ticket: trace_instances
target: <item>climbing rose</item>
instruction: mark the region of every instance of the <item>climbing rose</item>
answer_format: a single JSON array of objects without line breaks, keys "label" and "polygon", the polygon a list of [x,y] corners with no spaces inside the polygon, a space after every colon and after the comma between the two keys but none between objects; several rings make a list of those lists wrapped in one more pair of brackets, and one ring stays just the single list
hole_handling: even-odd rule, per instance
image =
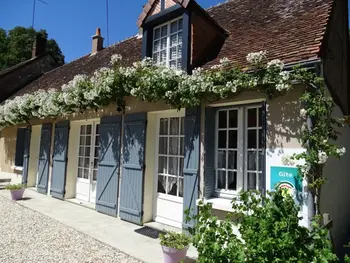
[{"label": "climbing rose", "polygon": [[300,115],[304,120],[306,118],[307,114],[307,110],[305,109],[301,109],[300,111]]},{"label": "climbing rose", "polygon": [[323,164],[327,161],[328,157],[326,153],[322,151],[319,151],[318,156],[318,162],[319,164]]},{"label": "climbing rose", "polygon": [[284,63],[280,60],[278,59],[274,59],[276,60],[273,60],[269,62],[268,62],[267,66],[268,70],[270,68],[275,68],[281,71],[282,71],[284,67]]},{"label": "climbing rose", "polygon": [[345,147],[343,147],[341,148],[336,150],[336,151],[339,156],[343,156],[346,152],[346,151]]}]

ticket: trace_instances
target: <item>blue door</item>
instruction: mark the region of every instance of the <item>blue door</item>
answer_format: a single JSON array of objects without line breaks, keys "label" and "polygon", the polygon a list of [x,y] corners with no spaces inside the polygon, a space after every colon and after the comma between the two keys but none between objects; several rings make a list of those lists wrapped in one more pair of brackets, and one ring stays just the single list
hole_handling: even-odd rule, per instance
[{"label": "blue door", "polygon": [[53,163],[51,183],[51,187],[50,192],[51,196],[59,199],[63,199],[65,194],[66,171],[67,165],[68,142],[69,134],[69,121],[64,121],[56,124],[55,127],[54,141],[53,158]]},{"label": "blue door", "polygon": [[[199,175],[200,153],[200,140],[199,136],[200,128],[200,108],[192,108],[186,109],[185,118],[185,129],[184,150],[185,148],[184,157],[184,168],[183,172],[184,178],[184,188],[183,198],[184,204],[183,203],[184,211],[189,210],[191,215],[197,215],[197,206],[196,202],[198,198]],[[195,221],[186,219],[186,215],[184,213],[183,222],[183,228],[193,227]]]},{"label": "blue door", "polygon": [[117,208],[118,190],[118,179],[120,162],[121,120],[121,116],[108,116],[101,118],[100,129],[100,149],[98,167],[96,197],[96,211],[113,216],[117,216],[118,206]]},{"label": "blue door", "polygon": [[27,184],[28,172],[30,148],[31,129],[32,128],[27,127],[24,132],[24,144],[23,161],[23,165],[22,178],[22,182],[23,184]]},{"label": "blue door", "polygon": [[42,126],[40,142],[39,154],[38,167],[38,176],[37,189],[39,193],[41,193],[46,194],[48,189],[49,168],[50,164],[50,154],[51,142],[52,124],[43,124]]},{"label": "blue door", "polygon": [[124,220],[138,224],[142,224],[143,204],[143,193],[144,171],[145,149],[146,127],[146,113],[139,113],[135,114],[126,115],[124,121],[123,152],[122,174],[120,191],[120,218]]}]

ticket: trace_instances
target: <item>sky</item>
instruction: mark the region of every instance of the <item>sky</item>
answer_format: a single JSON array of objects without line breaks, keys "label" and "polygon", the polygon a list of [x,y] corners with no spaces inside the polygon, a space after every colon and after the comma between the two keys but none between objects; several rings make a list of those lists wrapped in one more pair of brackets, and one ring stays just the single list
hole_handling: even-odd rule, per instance
[{"label": "sky", "polygon": [[[50,38],[56,39],[65,57],[65,61],[69,62],[91,52],[91,38],[95,33],[97,27],[101,27],[101,33],[105,38],[105,46],[108,44],[106,32],[106,0],[44,0],[48,5],[36,0],[36,7],[34,27],[37,30],[42,29],[46,29]],[[139,33],[136,23],[138,17],[142,11],[143,6],[148,0],[108,0],[109,8],[109,45]],[[33,0],[0,0],[0,28],[7,30],[11,29],[16,26],[30,27],[32,24]],[[226,0],[196,0],[204,8],[216,5]]]}]

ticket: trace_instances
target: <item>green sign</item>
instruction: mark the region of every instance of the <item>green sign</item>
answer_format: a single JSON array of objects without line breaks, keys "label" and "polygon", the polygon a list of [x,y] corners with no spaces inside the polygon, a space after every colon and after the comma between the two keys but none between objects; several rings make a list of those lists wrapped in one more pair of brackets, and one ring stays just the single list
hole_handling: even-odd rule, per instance
[{"label": "green sign", "polygon": [[302,198],[302,179],[300,175],[299,174],[299,169],[294,167],[271,167],[271,190],[283,189],[288,191],[295,199],[298,204],[301,204]]}]

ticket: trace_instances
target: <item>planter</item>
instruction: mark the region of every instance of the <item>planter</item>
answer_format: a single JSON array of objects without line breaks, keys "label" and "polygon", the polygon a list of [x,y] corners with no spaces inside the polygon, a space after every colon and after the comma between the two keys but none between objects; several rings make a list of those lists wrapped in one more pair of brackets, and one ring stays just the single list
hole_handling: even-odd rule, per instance
[{"label": "planter", "polygon": [[174,248],[170,248],[165,246],[162,246],[163,253],[164,257],[164,263],[178,263],[186,258],[186,256],[188,248],[186,248],[182,250],[178,250]]},{"label": "planter", "polygon": [[14,201],[22,199],[24,192],[25,188],[21,188],[23,189],[14,190],[10,190],[11,194],[12,200],[16,200]]}]

